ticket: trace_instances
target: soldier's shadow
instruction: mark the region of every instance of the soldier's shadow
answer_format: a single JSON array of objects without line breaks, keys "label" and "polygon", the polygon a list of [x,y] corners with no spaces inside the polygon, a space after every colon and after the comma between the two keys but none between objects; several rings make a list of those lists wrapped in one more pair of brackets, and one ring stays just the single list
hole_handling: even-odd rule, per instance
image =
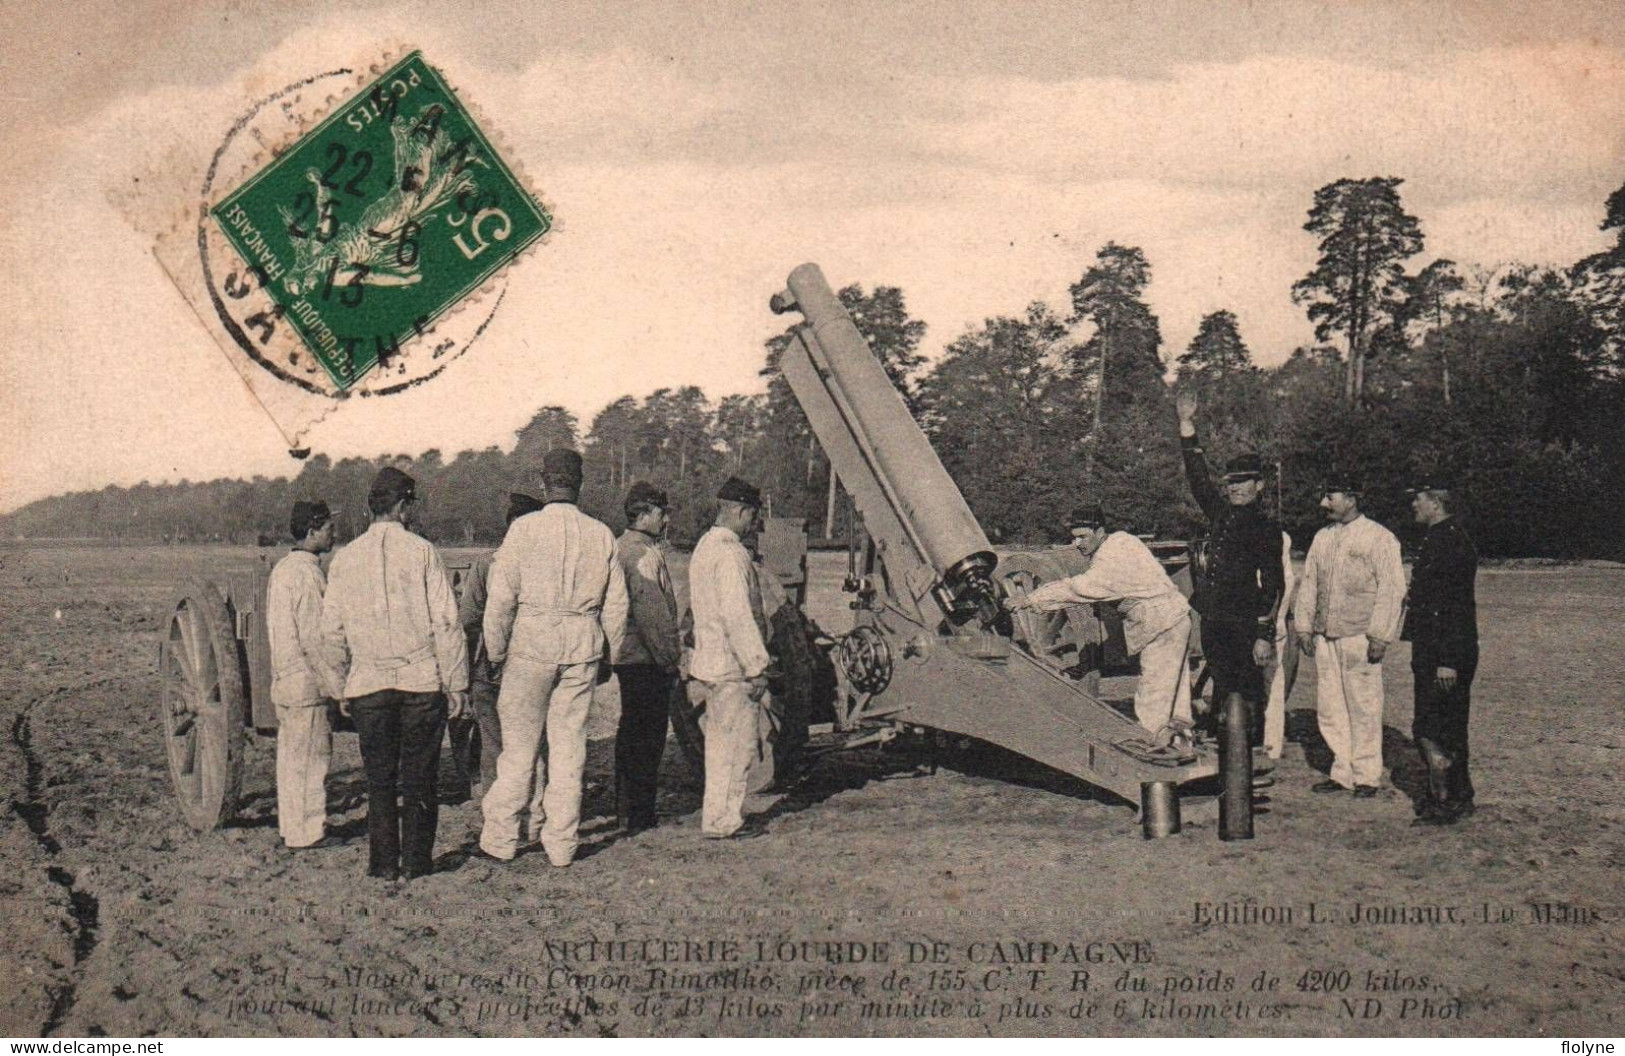
[{"label": "soldier's shadow", "polygon": [[[1383,764],[1389,769],[1392,786],[1409,798],[1413,805],[1419,805],[1426,795],[1427,775],[1413,740],[1394,726],[1383,725]],[[1298,709],[1289,712],[1286,721],[1286,740],[1301,744],[1307,762],[1311,769],[1321,773],[1329,773],[1334,757],[1319,731],[1316,711],[1312,709]]]}]

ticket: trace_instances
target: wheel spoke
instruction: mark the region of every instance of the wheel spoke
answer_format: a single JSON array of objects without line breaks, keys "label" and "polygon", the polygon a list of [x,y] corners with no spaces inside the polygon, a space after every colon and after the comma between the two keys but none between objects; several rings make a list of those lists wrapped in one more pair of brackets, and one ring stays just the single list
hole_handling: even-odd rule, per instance
[{"label": "wheel spoke", "polygon": [[185,665],[191,672],[195,672],[199,663],[199,640],[202,636],[201,631],[197,624],[198,616],[192,603],[188,602],[175,613],[175,622],[179,629],[184,648]]}]

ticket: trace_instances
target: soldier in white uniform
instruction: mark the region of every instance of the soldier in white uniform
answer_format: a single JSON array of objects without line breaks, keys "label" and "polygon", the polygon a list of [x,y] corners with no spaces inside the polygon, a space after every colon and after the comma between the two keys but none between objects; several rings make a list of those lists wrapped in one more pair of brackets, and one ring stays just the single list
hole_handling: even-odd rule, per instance
[{"label": "soldier in white uniform", "polygon": [[1331,522],[1317,533],[1308,552],[1291,614],[1301,650],[1315,659],[1317,670],[1317,723],[1334,759],[1328,779],[1311,786],[1314,792],[1331,793],[1351,788],[1358,799],[1377,796],[1382,773],[1382,715],[1384,703],[1381,664],[1388,646],[1399,633],[1402,604],[1406,588],[1400,545],[1393,533],[1360,513],[1358,488],[1345,481],[1334,481],[1322,487],[1320,505]]},{"label": "soldier in white uniform", "polygon": [[342,692],[321,654],[321,616],[326,581],[319,558],[333,548],[334,528],[331,512],[325,502],[299,501],[293,505],[289,526],[295,541],[293,550],[276,564],[270,575],[267,590],[267,619],[272,669],[271,697],[277,711],[277,803],[279,832],[289,850],[309,850],[336,844],[325,836],[326,808],[325,781],[330,763],[332,739],[326,703]]},{"label": "soldier in white uniform", "polygon": [[695,647],[690,663],[690,676],[703,684],[706,701],[705,728],[705,775],[701,833],[708,838],[721,839],[760,835],[760,828],[745,826],[743,809],[749,769],[758,743],[758,719],[768,703],[768,636],[754,562],[741,540],[754,526],[761,504],[760,492],[750,484],[732,476],[718,489],[718,510],[714,524],[697,543],[688,569]]},{"label": "soldier in white uniform", "polygon": [[1188,664],[1190,621],[1187,601],[1146,545],[1128,532],[1107,532],[1104,513],[1097,504],[1076,509],[1068,522],[1076,547],[1092,560],[1087,572],[1040,586],[1011,606],[1048,612],[1083,603],[1116,602],[1122,615],[1127,652],[1139,655],[1141,671],[1133,700],[1136,719],[1160,744],[1189,733],[1192,717]]},{"label": "soldier in white uniform", "polygon": [[341,705],[356,723],[368,784],[369,876],[385,879],[414,878],[433,872],[433,847],[438,817],[437,787],[439,752],[447,719],[466,711],[469,681],[467,653],[450,579],[433,544],[410,531],[417,497],[413,478],[391,466],[378,472],[369,490],[370,528],[334,555],[323,610],[323,657],[335,671],[347,672]]},{"label": "soldier in white uniform", "polygon": [[[484,625],[485,648],[500,688],[497,705],[502,741],[495,780],[482,801],[484,820],[479,846],[481,857],[509,862],[522,850],[521,821],[524,817],[554,866],[569,866],[576,853],[586,754],[586,725],[595,681],[622,644],[628,608],[626,583],[610,528],[575,507],[582,483],[581,456],[572,450],[554,449],[543,458],[543,509],[513,521],[490,569]],[[547,749],[546,780],[538,802],[535,776],[545,728]]]}]

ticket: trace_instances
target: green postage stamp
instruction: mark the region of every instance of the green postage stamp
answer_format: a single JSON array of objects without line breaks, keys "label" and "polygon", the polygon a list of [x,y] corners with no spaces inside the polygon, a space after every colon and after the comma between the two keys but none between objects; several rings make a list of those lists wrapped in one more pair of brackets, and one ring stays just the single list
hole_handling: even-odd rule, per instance
[{"label": "green postage stamp", "polygon": [[523,187],[437,71],[415,50],[381,75],[209,211],[271,304],[246,322],[251,330],[290,326],[340,391],[345,391],[419,335],[550,229],[551,216]]}]

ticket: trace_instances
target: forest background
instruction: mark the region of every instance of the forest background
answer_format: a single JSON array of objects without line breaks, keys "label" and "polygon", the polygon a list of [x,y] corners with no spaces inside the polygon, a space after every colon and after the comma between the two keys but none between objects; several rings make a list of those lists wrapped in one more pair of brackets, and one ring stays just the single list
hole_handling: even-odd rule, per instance
[{"label": "forest background", "polygon": [[[838,294],[991,537],[1009,543],[1055,540],[1067,509],[1098,500],[1121,527],[1166,538],[1198,535],[1203,522],[1184,482],[1172,405],[1176,387],[1195,387],[1201,398],[1200,424],[1213,469],[1233,454],[1256,450],[1275,468],[1267,501],[1302,548],[1320,522],[1317,487],[1334,475],[1361,481],[1366,512],[1404,534],[1410,532],[1406,486],[1420,474],[1453,479],[1466,520],[1486,557],[1625,558],[1625,185],[1608,197],[1600,226],[1617,235],[1614,247],[1561,268],[1507,261],[1488,266],[1426,258],[1422,221],[1405,211],[1399,177],[1341,179],[1316,190],[1304,229],[1320,244],[1317,265],[1288,291],[1315,325],[1318,344],[1296,348],[1278,367],[1259,368],[1232,311],[1212,311],[1186,349],[1168,349],[1144,296],[1154,265],[1138,247],[1109,242],[1085,263],[1065,306],[1036,302],[966,330],[933,362],[919,352],[926,324],[909,316],[904,290],[881,283],[847,285]],[[45,498],[0,518],[0,539],[87,538],[127,543],[284,541],[292,501],[319,497],[340,508],[345,536],[364,528],[367,483],[381,465],[396,465],[416,476],[424,499],[418,530],[443,545],[498,542],[509,490],[534,492],[542,455],[553,446],[577,447],[587,458],[583,507],[619,529],[624,489],[639,478],[664,486],[674,501],[672,540],[688,546],[710,521],[716,487],[729,474],[758,482],[777,516],[807,517],[813,537],[845,537],[850,513],[844,500],[829,521],[829,467],[777,365],[789,331],[765,343],[765,393],[712,398],[695,386],[614,400],[585,424],[560,406],[541,406],[510,448],[306,461],[298,476],[116,486]]]}]

